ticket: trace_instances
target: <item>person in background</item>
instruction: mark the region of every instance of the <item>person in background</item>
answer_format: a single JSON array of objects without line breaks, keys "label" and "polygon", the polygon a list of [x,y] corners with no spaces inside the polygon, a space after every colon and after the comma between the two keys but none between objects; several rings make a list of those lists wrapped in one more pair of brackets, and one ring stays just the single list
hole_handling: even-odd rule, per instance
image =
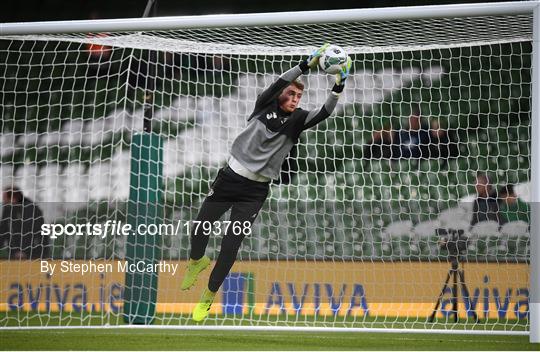
[{"label": "person in background", "polygon": [[430,135],[426,126],[422,126],[419,108],[414,108],[408,120],[408,124],[407,128],[396,130],[392,130],[389,126],[385,126],[382,130],[374,132],[370,142],[365,146],[363,151],[364,165],[367,166],[366,161],[370,159],[388,159],[396,161],[402,158],[411,159],[428,158],[430,151],[428,148],[430,141]]},{"label": "person in background", "polygon": [[446,168],[448,163],[449,159],[458,157],[460,152],[457,142],[456,130],[448,130],[441,127],[437,118],[433,118],[430,122],[429,135],[429,140],[428,144],[421,144],[422,153],[421,151],[422,157],[435,159],[439,159],[439,164],[441,168]]},{"label": "person in background", "polygon": [[41,236],[41,228],[44,223],[44,219],[41,209],[33,202],[28,198],[24,196],[21,190],[16,187],[9,187],[3,190],[2,204],[3,203],[2,216],[0,222],[0,243],[3,247],[4,243],[8,243],[9,259],[13,260],[32,259],[43,259],[49,257],[48,236]]},{"label": "person in background", "polygon": [[455,139],[455,134],[445,129],[441,128],[438,119],[431,119],[429,126],[423,124],[419,107],[414,107],[410,116],[409,116],[407,128],[396,130],[392,130],[390,126],[386,126],[381,130],[373,132],[371,139],[363,149],[364,168],[368,168],[367,162],[371,159],[389,159],[395,161],[402,159],[411,159],[419,161],[426,159],[439,159],[441,168],[446,168],[449,158],[455,157],[459,156],[459,149]]},{"label": "person in background", "polygon": [[480,222],[491,220],[499,222],[499,219],[497,197],[494,191],[487,175],[483,173],[478,173],[476,177],[475,190],[476,188],[477,197],[473,203],[473,215],[471,221],[471,227]]},{"label": "person in background", "polygon": [[513,185],[509,184],[501,188],[498,193],[499,201],[499,220],[501,225],[505,225],[503,224],[514,221],[524,221],[529,223],[530,216],[530,212],[528,204],[519,198],[515,193]]}]

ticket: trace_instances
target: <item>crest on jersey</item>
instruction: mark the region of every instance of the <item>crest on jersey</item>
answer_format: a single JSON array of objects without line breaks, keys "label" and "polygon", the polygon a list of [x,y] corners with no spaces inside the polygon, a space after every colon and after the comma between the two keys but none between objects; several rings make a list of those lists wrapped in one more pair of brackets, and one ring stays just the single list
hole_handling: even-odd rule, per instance
[{"label": "crest on jersey", "polygon": [[266,117],[268,120],[272,119],[276,119],[277,117],[277,116],[276,112],[274,112],[266,114]]}]

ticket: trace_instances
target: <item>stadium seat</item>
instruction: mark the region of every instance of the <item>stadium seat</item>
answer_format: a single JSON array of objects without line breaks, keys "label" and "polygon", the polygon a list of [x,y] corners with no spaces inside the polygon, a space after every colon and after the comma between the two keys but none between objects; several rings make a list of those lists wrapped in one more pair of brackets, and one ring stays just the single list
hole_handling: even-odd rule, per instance
[{"label": "stadium seat", "polygon": [[531,198],[531,183],[529,182],[525,182],[527,183],[522,183],[515,185],[514,190],[516,194],[519,198],[525,202],[530,202]]},{"label": "stadium seat", "polygon": [[2,133],[0,136],[0,157],[2,157],[13,154],[15,152],[16,148],[15,148],[17,136],[13,133]]},{"label": "stadium seat", "polygon": [[114,111],[110,114],[104,118],[104,132],[119,133],[126,130],[129,131],[142,131],[143,125],[143,118],[144,114],[141,107],[135,111],[131,112],[124,110],[118,110]]},{"label": "stadium seat", "polygon": [[[309,89],[304,91],[304,97],[303,101],[306,110],[312,110],[318,108],[323,104],[327,97],[326,92],[322,89]],[[313,87],[326,87],[330,86],[330,81],[333,77],[326,75],[307,75],[306,78],[306,86]]]},{"label": "stadium seat", "polygon": [[36,164],[25,164],[16,170],[14,182],[16,186],[20,188],[24,195],[28,197],[33,200],[36,200],[37,192],[36,193],[37,183],[37,176],[38,172]]},{"label": "stadium seat", "polygon": [[[236,125],[231,125],[228,127],[234,127],[240,129],[245,125],[245,120],[241,118],[234,118],[234,116],[248,116],[253,108],[252,104],[249,103],[249,101],[241,99],[238,102],[233,99],[223,99],[221,102],[221,108],[220,113],[224,116],[232,116],[233,118],[229,119]],[[240,130],[237,131],[240,132]]]},{"label": "stadium seat", "polygon": [[107,127],[107,122],[106,118],[99,118],[97,119],[93,119],[85,122],[83,128],[81,143],[81,145],[85,146],[89,146],[106,143],[108,141],[112,138],[112,130]]},{"label": "stadium seat", "polygon": [[517,221],[508,222],[502,226],[500,232],[505,235],[511,236],[515,236],[528,235],[529,233],[529,225],[528,223],[524,221],[519,220]]},{"label": "stadium seat", "polygon": [[500,235],[499,228],[500,226],[498,222],[491,220],[483,221],[476,224],[471,228],[469,240],[470,240],[469,249],[471,252],[476,250],[476,254],[495,254],[494,248],[490,244],[490,240],[494,239],[496,243],[500,239]]},{"label": "stadium seat", "polygon": [[60,167],[57,163],[52,163],[40,168],[38,178],[38,182],[37,189],[38,195],[35,200],[46,202],[57,202],[61,201],[62,195],[60,191],[60,184],[63,180],[60,180]]},{"label": "stadium seat", "polygon": [[[390,251],[391,255],[405,255],[409,253],[402,253],[406,250],[411,250],[411,239],[413,236],[413,223],[409,219],[404,221],[398,221],[391,223],[383,230],[382,235],[382,247],[383,253],[387,253]],[[397,246],[393,245],[397,241]],[[402,243],[404,241],[407,243]]]},{"label": "stadium seat", "polygon": [[60,164],[53,163],[41,168],[37,179],[36,192],[37,192],[36,201],[40,202],[45,221],[49,222],[53,222],[60,217],[63,211],[63,195],[61,189]]},{"label": "stadium seat", "polygon": [[129,196],[130,186],[130,165],[131,157],[129,151],[117,151],[113,156],[111,161],[112,173],[111,177],[112,187],[112,198],[115,200],[127,200]]},{"label": "stadium seat", "polygon": [[[264,78],[251,73],[246,74],[240,74],[235,85],[238,87],[236,94],[241,100],[245,100],[254,101],[260,92],[265,86]],[[257,87],[257,89],[250,89],[250,87]]]},{"label": "stadium seat", "polygon": [[77,163],[72,163],[65,167],[63,171],[63,177],[64,181],[62,185],[63,189],[64,201],[66,203],[66,207],[70,209],[76,209],[82,206],[82,202],[87,202],[89,198],[88,179],[88,175],[83,164]]},{"label": "stadium seat", "polygon": [[88,184],[89,192],[89,200],[109,200],[111,197],[112,180],[111,177],[111,162],[102,161],[101,162],[90,165],[88,172],[89,180]]},{"label": "stadium seat", "polygon": [[474,195],[469,195],[460,199],[459,201],[459,205],[458,206],[463,209],[468,213],[472,214],[474,201],[475,201],[477,196],[473,194]]},{"label": "stadium seat", "polygon": [[451,229],[468,231],[470,227],[471,214],[464,209],[460,207],[455,207],[446,209],[440,212],[438,219],[440,223],[443,228],[451,228]]},{"label": "stadium seat", "polygon": [[58,131],[51,131],[42,135],[38,140],[38,146],[45,146],[49,147],[53,146],[57,146],[61,144],[62,136],[62,134]]},{"label": "stadium seat", "polygon": [[179,157],[180,153],[177,144],[178,138],[172,138],[164,141],[163,156],[163,173],[165,177],[174,177],[179,174],[185,171],[183,165],[179,163]]},{"label": "stadium seat", "polygon": [[[241,99],[243,89],[239,89],[236,93],[222,98],[218,101],[210,97],[202,97],[197,100],[195,106],[195,119],[196,127],[185,130],[177,136],[176,141],[170,140],[171,146],[175,146],[172,151],[176,156],[167,156],[168,161],[176,159],[176,165],[173,169],[167,168],[165,174],[169,176],[175,175],[187,170],[193,166],[203,165],[208,166],[220,165],[228,158],[230,146],[233,136],[237,135],[245,124],[245,119],[248,112],[252,107],[245,104],[245,99]],[[252,79],[246,76],[239,76],[239,82]],[[248,94],[256,94],[251,88]],[[249,109],[244,111],[241,109]]]},{"label": "stadium seat", "polygon": [[431,87],[434,82],[436,82],[440,81],[442,75],[445,74],[444,69],[444,68],[438,65],[430,65],[430,66],[421,72],[421,78],[424,86],[429,87]]},{"label": "stadium seat", "polygon": [[72,119],[62,126],[61,132],[61,136],[60,145],[78,145],[82,144],[83,130],[83,119]]},{"label": "stadium seat", "polygon": [[439,220],[432,220],[430,221],[421,222],[415,225],[413,231],[415,236],[413,245],[417,247],[421,254],[435,255],[437,248],[437,241],[432,240],[436,234],[436,230],[442,226]]},{"label": "stadium seat", "polygon": [[[59,242],[63,241],[63,243],[59,243],[57,246],[56,242],[53,246],[61,248],[61,259],[71,259],[76,258],[77,252],[85,252],[90,245],[88,242],[93,240],[92,237],[100,237],[98,236],[60,236],[54,241]],[[83,256],[86,257],[86,254]]]},{"label": "stadium seat", "polygon": [[[2,190],[13,185],[14,179],[14,169],[12,164],[0,164],[0,190]],[[1,198],[0,201],[1,203]]]},{"label": "stadium seat", "polygon": [[164,107],[160,109],[154,113],[154,119],[159,120],[176,123],[189,121],[194,118],[193,113],[195,109],[196,99],[190,96],[179,96],[172,101],[170,107]]},{"label": "stadium seat", "polygon": [[[517,221],[512,221],[505,224],[501,227],[500,231],[503,241],[503,245],[507,245],[507,250],[511,256],[513,254],[520,255],[525,255],[527,251],[528,244],[530,235],[529,234],[529,224],[524,221],[519,220]],[[511,248],[510,249],[511,245],[515,245],[515,248]]]},{"label": "stadium seat", "polygon": [[[105,241],[99,236],[85,236],[85,246],[87,250],[87,255],[84,256],[92,259],[103,258],[107,258],[105,251]],[[124,236],[114,236],[114,241],[116,242],[117,238],[124,239]],[[114,245],[115,249],[117,247],[116,243]]]},{"label": "stadium seat", "polygon": [[40,137],[37,132],[28,132],[30,133],[21,134],[17,140],[16,142],[16,146],[21,148],[28,149],[29,149],[38,145],[38,141]]}]

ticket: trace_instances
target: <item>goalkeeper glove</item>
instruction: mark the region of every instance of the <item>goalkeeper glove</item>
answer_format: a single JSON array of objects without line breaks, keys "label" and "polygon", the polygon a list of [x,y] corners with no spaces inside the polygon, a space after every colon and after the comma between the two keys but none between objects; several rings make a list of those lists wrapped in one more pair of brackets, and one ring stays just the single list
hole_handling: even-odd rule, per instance
[{"label": "goalkeeper glove", "polygon": [[347,61],[346,65],[343,66],[341,70],[337,75],[336,73],[336,84],[339,85],[344,85],[345,81],[349,75],[351,66],[352,66],[352,62],[351,58],[347,55]]},{"label": "goalkeeper glove", "polygon": [[303,72],[305,72],[309,69],[315,68],[318,64],[320,58],[330,44],[329,43],[325,43],[324,45],[312,52],[308,58],[300,64],[301,67]]},{"label": "goalkeeper glove", "polygon": [[352,66],[352,62],[351,58],[347,55],[347,63],[342,67],[341,71],[337,74],[336,75],[336,82],[334,86],[333,91],[337,93],[341,93],[343,91],[345,82],[349,75],[351,66]]}]

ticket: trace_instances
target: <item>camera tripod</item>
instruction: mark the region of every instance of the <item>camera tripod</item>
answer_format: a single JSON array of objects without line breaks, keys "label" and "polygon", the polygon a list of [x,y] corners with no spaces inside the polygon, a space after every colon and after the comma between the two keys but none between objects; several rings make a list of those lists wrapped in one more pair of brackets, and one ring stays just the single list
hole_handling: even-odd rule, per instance
[{"label": "camera tripod", "polygon": [[[463,295],[469,309],[471,304],[469,291],[465,281],[464,269],[460,268],[460,255],[451,255],[450,259],[451,267],[448,272],[445,282],[429,320],[430,324],[434,319],[436,314],[442,301],[443,295],[449,286],[450,278],[453,277],[453,286],[451,290],[452,294],[452,315],[454,315],[454,322],[458,323],[458,283],[461,287]],[[478,316],[474,310],[470,311],[475,322],[479,322]]]}]

